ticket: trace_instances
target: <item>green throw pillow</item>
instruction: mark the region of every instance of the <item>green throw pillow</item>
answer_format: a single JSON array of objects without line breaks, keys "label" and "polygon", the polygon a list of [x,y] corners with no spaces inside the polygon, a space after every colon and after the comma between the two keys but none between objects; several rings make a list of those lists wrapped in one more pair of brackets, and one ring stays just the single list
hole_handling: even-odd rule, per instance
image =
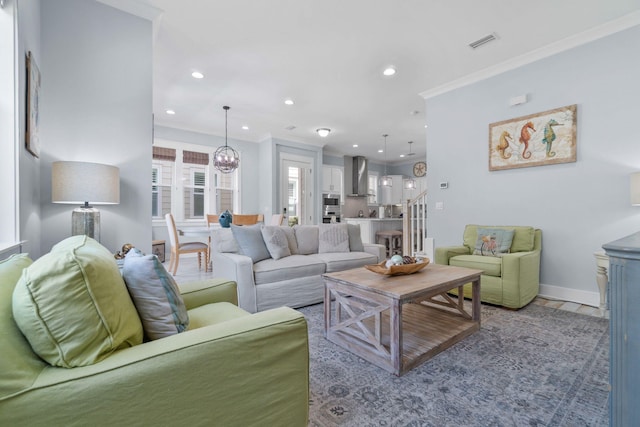
[{"label": "green throw pillow", "polygon": [[478,227],[477,232],[477,237],[473,254],[475,255],[492,256],[497,257],[509,252],[513,238],[515,230],[511,229],[493,228],[486,228]]},{"label": "green throw pillow", "polygon": [[107,357],[116,350],[141,344],[143,335],[142,326],[113,255],[96,241],[86,236],[74,236],[64,240],[53,247],[50,253],[43,256],[23,271],[13,293],[13,312],[17,325],[29,342],[34,352],[51,365],[69,368],[90,365]]}]

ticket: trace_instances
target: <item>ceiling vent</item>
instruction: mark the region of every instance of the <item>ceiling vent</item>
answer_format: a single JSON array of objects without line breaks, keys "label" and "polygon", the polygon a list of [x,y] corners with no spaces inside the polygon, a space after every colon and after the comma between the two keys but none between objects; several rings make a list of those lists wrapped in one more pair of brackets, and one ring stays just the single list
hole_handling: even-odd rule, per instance
[{"label": "ceiling vent", "polygon": [[287,129],[285,130],[291,131],[297,128],[295,127],[297,126],[291,125],[284,128]]},{"label": "ceiling vent", "polygon": [[497,35],[494,33],[492,33],[488,35],[470,43],[469,42],[469,46],[473,49],[475,49],[483,45],[492,41],[497,40]]}]

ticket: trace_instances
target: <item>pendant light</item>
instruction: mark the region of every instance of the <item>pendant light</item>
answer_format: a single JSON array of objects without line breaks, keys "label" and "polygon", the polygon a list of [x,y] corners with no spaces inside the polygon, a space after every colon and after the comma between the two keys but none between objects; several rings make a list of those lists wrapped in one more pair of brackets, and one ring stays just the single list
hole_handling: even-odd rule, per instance
[{"label": "pendant light", "polygon": [[381,179],[381,185],[383,186],[390,187],[393,185],[393,181],[392,177],[387,174],[387,146],[386,142],[388,135],[389,134],[383,134],[384,139],[385,165],[385,174]]},{"label": "pendant light", "polygon": [[228,146],[227,141],[228,126],[227,115],[230,108],[229,106],[223,106],[225,113],[225,145],[220,147],[215,151],[213,160],[214,164],[214,167],[223,173],[230,173],[236,170],[239,165],[239,155],[233,148]]},{"label": "pendant light", "polygon": [[[416,182],[413,178],[409,178],[409,179],[404,180],[404,188],[407,189],[415,189],[416,187]],[[408,142],[409,146],[409,152],[406,156],[410,157],[414,155],[416,153],[412,153],[411,149],[411,145],[414,141],[410,141]]]}]

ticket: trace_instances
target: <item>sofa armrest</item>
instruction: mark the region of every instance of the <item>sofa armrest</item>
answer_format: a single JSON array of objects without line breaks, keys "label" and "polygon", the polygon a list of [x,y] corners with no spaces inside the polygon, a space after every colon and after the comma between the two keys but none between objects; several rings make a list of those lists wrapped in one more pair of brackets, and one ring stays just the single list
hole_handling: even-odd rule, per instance
[{"label": "sofa armrest", "polygon": [[309,364],[307,323],[303,315],[289,308],[283,307],[185,332],[116,352],[105,360],[90,366],[68,369],[48,366],[29,389],[1,400],[0,425],[93,425],[108,422],[112,425],[223,425],[228,426],[271,425],[306,426],[308,422]]},{"label": "sofa armrest", "polygon": [[386,259],[386,248],[384,245],[378,244],[373,244],[365,243],[363,244],[364,250],[365,252],[376,256],[377,257],[377,261],[380,262],[385,259]]},{"label": "sofa armrest", "polygon": [[251,313],[257,312],[256,290],[255,285],[252,259],[248,256],[232,253],[218,253],[212,253],[211,259],[212,263],[212,270],[216,276],[225,278],[237,282],[237,287],[238,303],[239,307]]},{"label": "sofa armrest", "polygon": [[212,279],[196,281],[178,284],[182,297],[188,310],[208,304],[220,302],[228,302],[238,306],[237,287],[236,282],[223,278]]},{"label": "sofa armrest", "polygon": [[470,254],[469,248],[465,246],[450,246],[448,247],[437,247],[435,250],[435,263],[442,265],[449,265],[449,262],[452,257],[460,255],[466,255]]}]

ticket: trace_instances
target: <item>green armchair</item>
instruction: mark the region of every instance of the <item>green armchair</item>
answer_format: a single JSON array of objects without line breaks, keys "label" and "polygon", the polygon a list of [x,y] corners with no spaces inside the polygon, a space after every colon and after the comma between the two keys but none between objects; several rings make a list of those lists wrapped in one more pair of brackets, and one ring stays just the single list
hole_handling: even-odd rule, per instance
[{"label": "green armchair", "polygon": [[[535,298],[539,291],[540,260],[541,250],[541,230],[526,226],[489,226],[467,225],[463,235],[463,245],[457,246],[441,247],[435,248],[435,263],[483,270],[481,277],[481,301],[516,309],[523,307]],[[496,257],[473,254],[478,238],[478,228],[490,228],[508,230],[515,230],[509,252]],[[464,296],[471,298],[471,287],[469,283],[464,288]],[[457,294],[457,290],[451,293]]]},{"label": "green armchair", "polygon": [[70,368],[50,366],[36,355],[16,324],[12,312],[12,292],[23,270],[32,263],[26,255],[15,255],[0,262],[0,401],[0,426],[106,425],[210,425],[233,426],[270,425],[306,426],[308,422],[309,362],[307,324],[302,314],[285,307],[252,314],[237,307],[236,282],[217,279],[181,286],[181,293],[189,311],[190,325],[188,331],[120,350],[92,365]]}]

